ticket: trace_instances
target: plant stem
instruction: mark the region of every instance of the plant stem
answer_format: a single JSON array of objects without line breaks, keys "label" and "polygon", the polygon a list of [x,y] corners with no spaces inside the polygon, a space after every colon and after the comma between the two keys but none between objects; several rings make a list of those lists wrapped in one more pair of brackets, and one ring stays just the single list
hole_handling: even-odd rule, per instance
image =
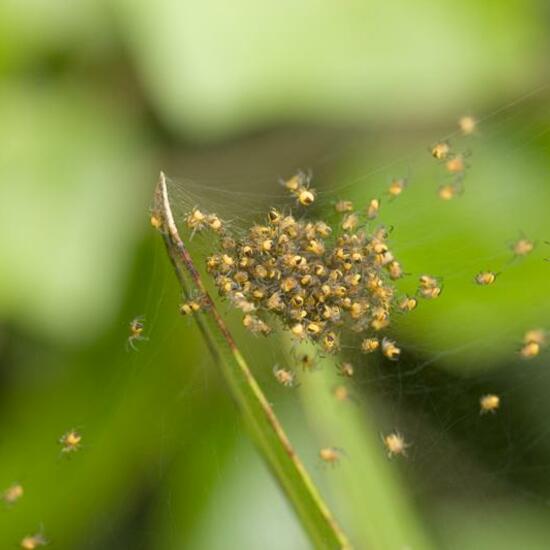
[{"label": "plant stem", "polygon": [[213,357],[220,366],[236,400],[263,456],[293,506],[316,548],[334,549],[339,548],[349,550],[351,546],[345,534],[338,525],[291,444],[282,426],[253,375],[207,290],[178,231],[170,205],[165,175],[161,172],[155,194],[156,208],[162,224],[161,230],[167,250],[185,295],[190,296],[189,286],[182,265],[206,304],[204,315],[195,315],[195,319]]}]

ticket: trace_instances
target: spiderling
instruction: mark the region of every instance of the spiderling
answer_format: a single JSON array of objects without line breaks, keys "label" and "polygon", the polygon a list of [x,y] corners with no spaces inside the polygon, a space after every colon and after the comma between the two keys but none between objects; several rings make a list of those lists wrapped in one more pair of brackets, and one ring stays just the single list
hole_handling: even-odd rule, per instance
[{"label": "spiderling", "polygon": [[511,244],[510,247],[515,257],[520,257],[525,256],[531,253],[535,246],[534,242],[525,237],[521,237]]},{"label": "spiderling", "polygon": [[291,371],[287,369],[282,368],[275,364],[273,371],[274,376],[279,383],[284,386],[289,387],[294,386],[295,382],[295,374]]},{"label": "spiderling", "polygon": [[523,340],[523,344],[520,350],[521,357],[525,359],[530,359],[539,355],[542,349],[548,345],[548,333],[545,329],[529,329],[524,335]]},{"label": "spiderling", "polygon": [[476,284],[483,286],[487,286],[492,284],[496,281],[497,273],[490,271],[483,271],[485,272],[480,272],[476,275],[474,279]]},{"label": "spiderling", "polygon": [[1,497],[4,502],[9,505],[15,504],[19,499],[23,496],[24,492],[23,486],[19,483],[15,483],[3,491]]},{"label": "spiderling", "polygon": [[35,533],[37,534],[25,536],[20,543],[20,547],[24,550],[34,550],[38,548],[47,544],[47,541],[44,536],[40,533]]},{"label": "spiderling", "polygon": [[73,453],[78,451],[81,447],[82,437],[80,433],[75,430],[70,430],[62,435],[59,440],[59,443],[62,447],[61,451],[64,453]]},{"label": "spiderling", "polygon": [[495,394],[485,394],[480,399],[480,414],[490,413],[494,414],[500,405],[500,397]]},{"label": "spiderling", "polygon": [[319,454],[319,458],[324,462],[333,466],[337,464],[340,460],[343,454],[343,450],[335,447],[328,447],[320,449]]},{"label": "spiderling", "polygon": [[386,435],[382,437],[384,445],[386,449],[388,458],[391,458],[398,455],[407,456],[407,448],[410,447],[410,444],[406,442],[404,438],[400,433],[396,431]]},{"label": "spiderling", "polygon": [[354,374],[354,368],[352,364],[348,362],[344,362],[339,365],[338,370],[340,375],[346,377],[352,377]]},{"label": "spiderling", "polygon": [[477,124],[477,122],[475,118],[469,115],[467,115],[460,118],[458,122],[461,131],[463,135],[469,135],[475,132]]},{"label": "spiderling", "polygon": [[332,392],[334,397],[338,401],[347,401],[350,397],[349,391],[347,387],[344,385],[338,385],[334,387]]},{"label": "spiderling", "polygon": [[127,343],[128,346],[135,351],[137,351],[137,346],[136,348],[135,342],[140,341],[144,341],[149,339],[143,335],[144,328],[144,318],[141,316],[135,318],[129,323],[130,335],[128,336]]}]

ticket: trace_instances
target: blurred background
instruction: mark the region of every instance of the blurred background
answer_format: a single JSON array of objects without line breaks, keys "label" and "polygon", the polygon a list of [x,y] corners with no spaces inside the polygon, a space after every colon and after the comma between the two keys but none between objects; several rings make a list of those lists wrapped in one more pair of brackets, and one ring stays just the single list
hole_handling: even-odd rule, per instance
[{"label": "blurred background", "polygon": [[[550,251],[550,205],[549,5],[542,0],[443,3],[432,0],[413,2],[235,2],[2,0],[0,14],[0,490],[20,482],[25,494],[14,506],[0,506],[0,548],[14,548],[26,534],[41,533],[58,549],[309,549],[308,540],[248,438],[228,391],[191,321],[178,317],[180,294],[159,237],[148,224],[152,193],[161,168],[172,178],[175,199],[187,207],[200,200],[227,219],[258,218],[282,194],[278,179],[311,168],[320,196],[318,215],[340,197],[362,202],[383,194],[393,176],[409,176],[410,186],[398,201],[383,201],[383,222],[393,225],[392,246],[411,276],[400,282],[400,291],[413,293],[417,275],[425,271],[444,277],[444,295],[395,323],[394,334],[407,352],[398,366],[348,352],[357,369],[350,403],[333,403],[334,368],[299,374],[301,386],[290,390],[277,385],[271,373],[278,345],[246,336],[229,313],[242,346],[303,459],[358,548],[405,548],[388,534],[406,523],[440,548],[467,549],[547,548],[550,526],[549,354],[521,362],[517,353],[526,329],[550,326]],[[481,118],[477,134],[455,142],[470,156],[464,194],[450,202],[439,201],[436,191],[445,178],[428,152],[435,141],[455,131],[457,119],[465,113]],[[412,443],[408,459],[387,461],[379,435],[397,428]],[[69,458],[61,455],[58,438],[72,428],[82,433],[82,449]],[[317,458],[318,448],[331,445],[347,451],[338,467],[322,468]],[[532,255],[513,262],[508,245],[522,234],[537,242]],[[479,416],[479,396],[491,392],[503,398],[498,415]],[[129,322],[142,315],[147,339],[128,350]],[[489,268],[501,273],[493,288],[475,287],[472,276]],[[208,242],[198,239],[192,245],[199,264]]]}]

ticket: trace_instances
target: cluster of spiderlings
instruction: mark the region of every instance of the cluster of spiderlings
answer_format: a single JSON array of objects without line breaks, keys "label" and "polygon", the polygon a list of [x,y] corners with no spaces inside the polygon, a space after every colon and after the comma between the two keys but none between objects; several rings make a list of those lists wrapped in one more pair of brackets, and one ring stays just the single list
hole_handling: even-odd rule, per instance
[{"label": "cluster of spiderlings", "polygon": [[[372,201],[364,211],[355,211],[351,202],[343,201],[336,206],[342,217],[334,229],[324,221],[312,221],[271,209],[264,223],[252,225],[243,238],[233,238],[223,231],[216,231],[220,237],[220,251],[207,258],[207,270],[213,277],[219,292],[244,313],[243,324],[252,332],[267,335],[271,330],[268,314],[276,315],[297,339],[310,339],[318,343],[327,353],[338,349],[342,327],[346,326],[377,343],[376,333],[389,326],[395,293],[392,281],[403,276],[403,271],[386,243],[387,233],[383,226],[369,232],[367,224],[372,215]],[[291,180],[289,190],[297,196],[306,191],[315,195],[301,175]],[[379,347],[389,359],[397,359],[400,350],[391,341],[384,339]],[[196,209],[188,216],[188,227],[196,229],[196,220],[208,220],[208,214],[197,215]],[[413,309],[410,305],[401,309]]]}]

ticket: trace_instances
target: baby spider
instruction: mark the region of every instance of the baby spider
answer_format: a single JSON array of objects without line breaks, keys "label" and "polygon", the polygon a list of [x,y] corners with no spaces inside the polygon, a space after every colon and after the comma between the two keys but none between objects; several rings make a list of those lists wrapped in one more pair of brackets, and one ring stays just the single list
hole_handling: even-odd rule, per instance
[{"label": "baby spider", "polygon": [[452,156],[447,160],[445,165],[448,172],[452,174],[462,174],[465,170],[466,166],[463,155],[458,154]]},{"label": "baby spider", "polygon": [[348,232],[354,231],[354,230],[357,226],[359,222],[359,218],[357,214],[353,213],[348,213],[344,218],[342,222],[341,226],[344,231],[350,231]]},{"label": "baby spider", "polygon": [[447,184],[441,185],[438,189],[438,196],[443,200],[448,201],[454,198],[459,195],[462,191],[461,187],[455,183],[456,184]]},{"label": "baby spider", "polygon": [[500,405],[500,396],[493,394],[483,395],[480,399],[480,414],[490,413],[494,414]]},{"label": "baby spider", "polygon": [[342,213],[349,212],[353,211],[353,204],[351,201],[347,200],[339,200],[335,205],[335,209],[338,213]]},{"label": "baby spider", "polygon": [[426,299],[433,299],[437,298],[441,294],[442,288],[436,278],[428,275],[422,275],[419,279],[419,291],[420,295]]},{"label": "baby spider", "polygon": [[366,211],[367,219],[371,220],[375,219],[378,215],[380,206],[380,200],[378,199],[372,199],[366,209]]},{"label": "baby spider", "polygon": [[402,178],[396,178],[391,181],[388,192],[392,198],[395,198],[401,194],[407,185],[407,181]]},{"label": "baby spider", "polygon": [[421,288],[432,288],[438,286],[438,281],[436,278],[429,275],[421,275],[419,279],[419,281]]},{"label": "baby spider", "polygon": [[337,335],[333,331],[329,331],[322,337],[321,344],[324,350],[328,352],[332,352],[337,350],[339,344]]},{"label": "baby spider", "polygon": [[222,232],[223,228],[223,226],[222,222],[219,217],[215,214],[209,214],[206,218],[206,222],[209,228],[215,232],[217,233]]},{"label": "baby spider", "polygon": [[67,454],[77,452],[81,447],[82,436],[75,430],[70,430],[64,434],[60,437],[59,442],[62,447],[61,452]]},{"label": "baby spider", "polygon": [[415,309],[417,305],[417,301],[415,297],[406,296],[398,303],[398,307],[401,311],[405,312],[409,312]]},{"label": "baby spider", "polygon": [[435,144],[431,149],[431,153],[434,158],[438,160],[445,160],[449,154],[451,150],[450,144],[446,141]]},{"label": "baby spider", "polygon": [[162,218],[159,212],[154,211],[151,213],[150,222],[152,227],[157,230],[160,230],[162,226]]},{"label": "baby spider", "polygon": [[34,550],[38,548],[47,544],[47,540],[45,538],[41,533],[37,533],[37,534],[26,536],[22,539],[20,543],[20,547],[24,550]]},{"label": "baby spider", "polygon": [[202,311],[207,307],[208,303],[205,296],[196,295],[196,297],[189,300],[181,304],[179,309],[181,314],[185,316],[187,315],[191,315],[200,311]]},{"label": "baby spider", "polygon": [[296,193],[297,201],[301,206],[308,206],[313,203],[315,199],[315,195],[313,190],[308,188],[302,188]]},{"label": "baby spider", "polygon": [[2,495],[2,499],[6,504],[11,505],[16,503],[24,494],[24,490],[21,484],[15,483],[3,491]]},{"label": "baby spider", "polygon": [[343,454],[342,450],[335,447],[328,447],[320,449],[319,454],[320,459],[325,463],[333,466],[337,464],[340,460]]},{"label": "baby spider", "polygon": [[336,385],[333,390],[333,394],[336,400],[342,402],[346,401],[350,399],[350,395],[349,391],[347,387],[343,385]]},{"label": "baby spider", "polygon": [[405,274],[400,263],[396,260],[392,260],[385,266],[388,272],[391,279],[396,280],[403,277]]},{"label": "baby spider", "polygon": [[130,328],[130,334],[127,340],[127,345],[135,351],[137,351],[137,347],[135,345],[135,341],[144,341],[149,339],[143,335],[144,327],[144,319],[142,315],[133,319],[129,324]]},{"label": "baby spider", "polygon": [[280,368],[277,364],[273,368],[273,373],[277,381],[282,385],[286,387],[290,387],[294,386],[295,382],[295,374],[288,369]]},{"label": "baby spider", "polygon": [[440,296],[442,289],[441,287],[433,287],[429,288],[422,288],[420,289],[420,293],[422,297],[429,300],[438,298]]},{"label": "baby spider", "polygon": [[524,344],[521,349],[520,352],[521,357],[525,359],[530,359],[539,355],[541,347],[539,343],[533,341]]},{"label": "baby spider", "polygon": [[521,356],[526,359],[530,359],[539,355],[541,349],[547,345],[547,332],[543,329],[531,329],[524,334],[523,341],[523,345],[520,351]]},{"label": "baby spider", "polygon": [[201,304],[196,301],[191,300],[182,304],[180,307],[180,313],[183,315],[190,315],[197,312],[201,309]]},{"label": "baby spider", "polygon": [[354,368],[352,364],[348,362],[344,362],[339,365],[338,370],[340,375],[346,377],[352,377],[354,374]]},{"label": "baby spider", "polygon": [[243,326],[248,329],[251,333],[256,334],[261,334],[265,336],[269,335],[271,331],[271,327],[262,320],[255,316],[251,314],[247,313],[243,318]]},{"label": "baby spider", "polygon": [[393,361],[397,360],[401,353],[401,349],[396,346],[394,341],[384,338],[382,341],[382,352],[384,356]]},{"label": "baby spider", "polygon": [[534,250],[535,243],[524,237],[521,237],[510,246],[510,247],[515,257],[525,256]]},{"label": "baby spider", "polygon": [[379,348],[380,344],[379,340],[377,338],[369,337],[371,338],[366,338],[362,341],[361,346],[361,348],[362,352],[367,353],[371,353],[375,351]]},{"label": "baby spider", "polygon": [[546,345],[547,339],[547,332],[543,329],[529,329],[524,335],[523,342],[526,343],[535,342],[542,346]]},{"label": "baby spider", "polygon": [[305,206],[311,205],[315,199],[315,191],[310,188],[311,174],[306,174],[302,172],[299,172],[294,176],[282,184],[296,197],[298,204]]},{"label": "baby spider", "polygon": [[207,215],[200,210],[195,206],[191,211],[186,218],[186,223],[189,229],[193,229],[193,232],[199,231],[205,228],[207,223]]},{"label": "baby spider", "polygon": [[395,455],[401,455],[406,457],[407,455],[406,449],[411,445],[406,443],[403,436],[399,432],[395,431],[387,435],[382,438],[385,448],[386,446],[387,454],[388,458],[392,458]]},{"label": "baby spider", "polygon": [[311,176],[299,170],[294,176],[287,180],[281,180],[281,184],[288,190],[292,192],[296,191],[301,187],[308,186]]},{"label": "baby spider", "polygon": [[463,116],[458,120],[459,127],[463,135],[470,135],[475,132],[477,124],[476,120],[471,116]]},{"label": "baby spider", "polygon": [[305,338],[306,334],[303,323],[295,323],[295,324],[291,326],[290,330],[293,336],[295,336],[298,340],[302,340]]},{"label": "baby spider", "polygon": [[[325,250],[325,246],[323,242],[319,240],[315,239],[311,239],[308,244],[306,250],[311,253],[317,256],[321,256],[324,254]],[[306,286],[308,285],[303,283],[302,281],[302,285]]]},{"label": "baby spider", "polygon": [[474,279],[475,283],[481,286],[486,286],[490,285],[494,283],[498,274],[494,272],[490,271],[484,271],[486,272],[481,272],[476,275]]},{"label": "baby spider", "polygon": [[256,306],[251,302],[245,299],[243,293],[237,292],[232,295],[231,294],[229,298],[233,305],[238,309],[239,309],[245,313],[250,313],[256,310]]}]

